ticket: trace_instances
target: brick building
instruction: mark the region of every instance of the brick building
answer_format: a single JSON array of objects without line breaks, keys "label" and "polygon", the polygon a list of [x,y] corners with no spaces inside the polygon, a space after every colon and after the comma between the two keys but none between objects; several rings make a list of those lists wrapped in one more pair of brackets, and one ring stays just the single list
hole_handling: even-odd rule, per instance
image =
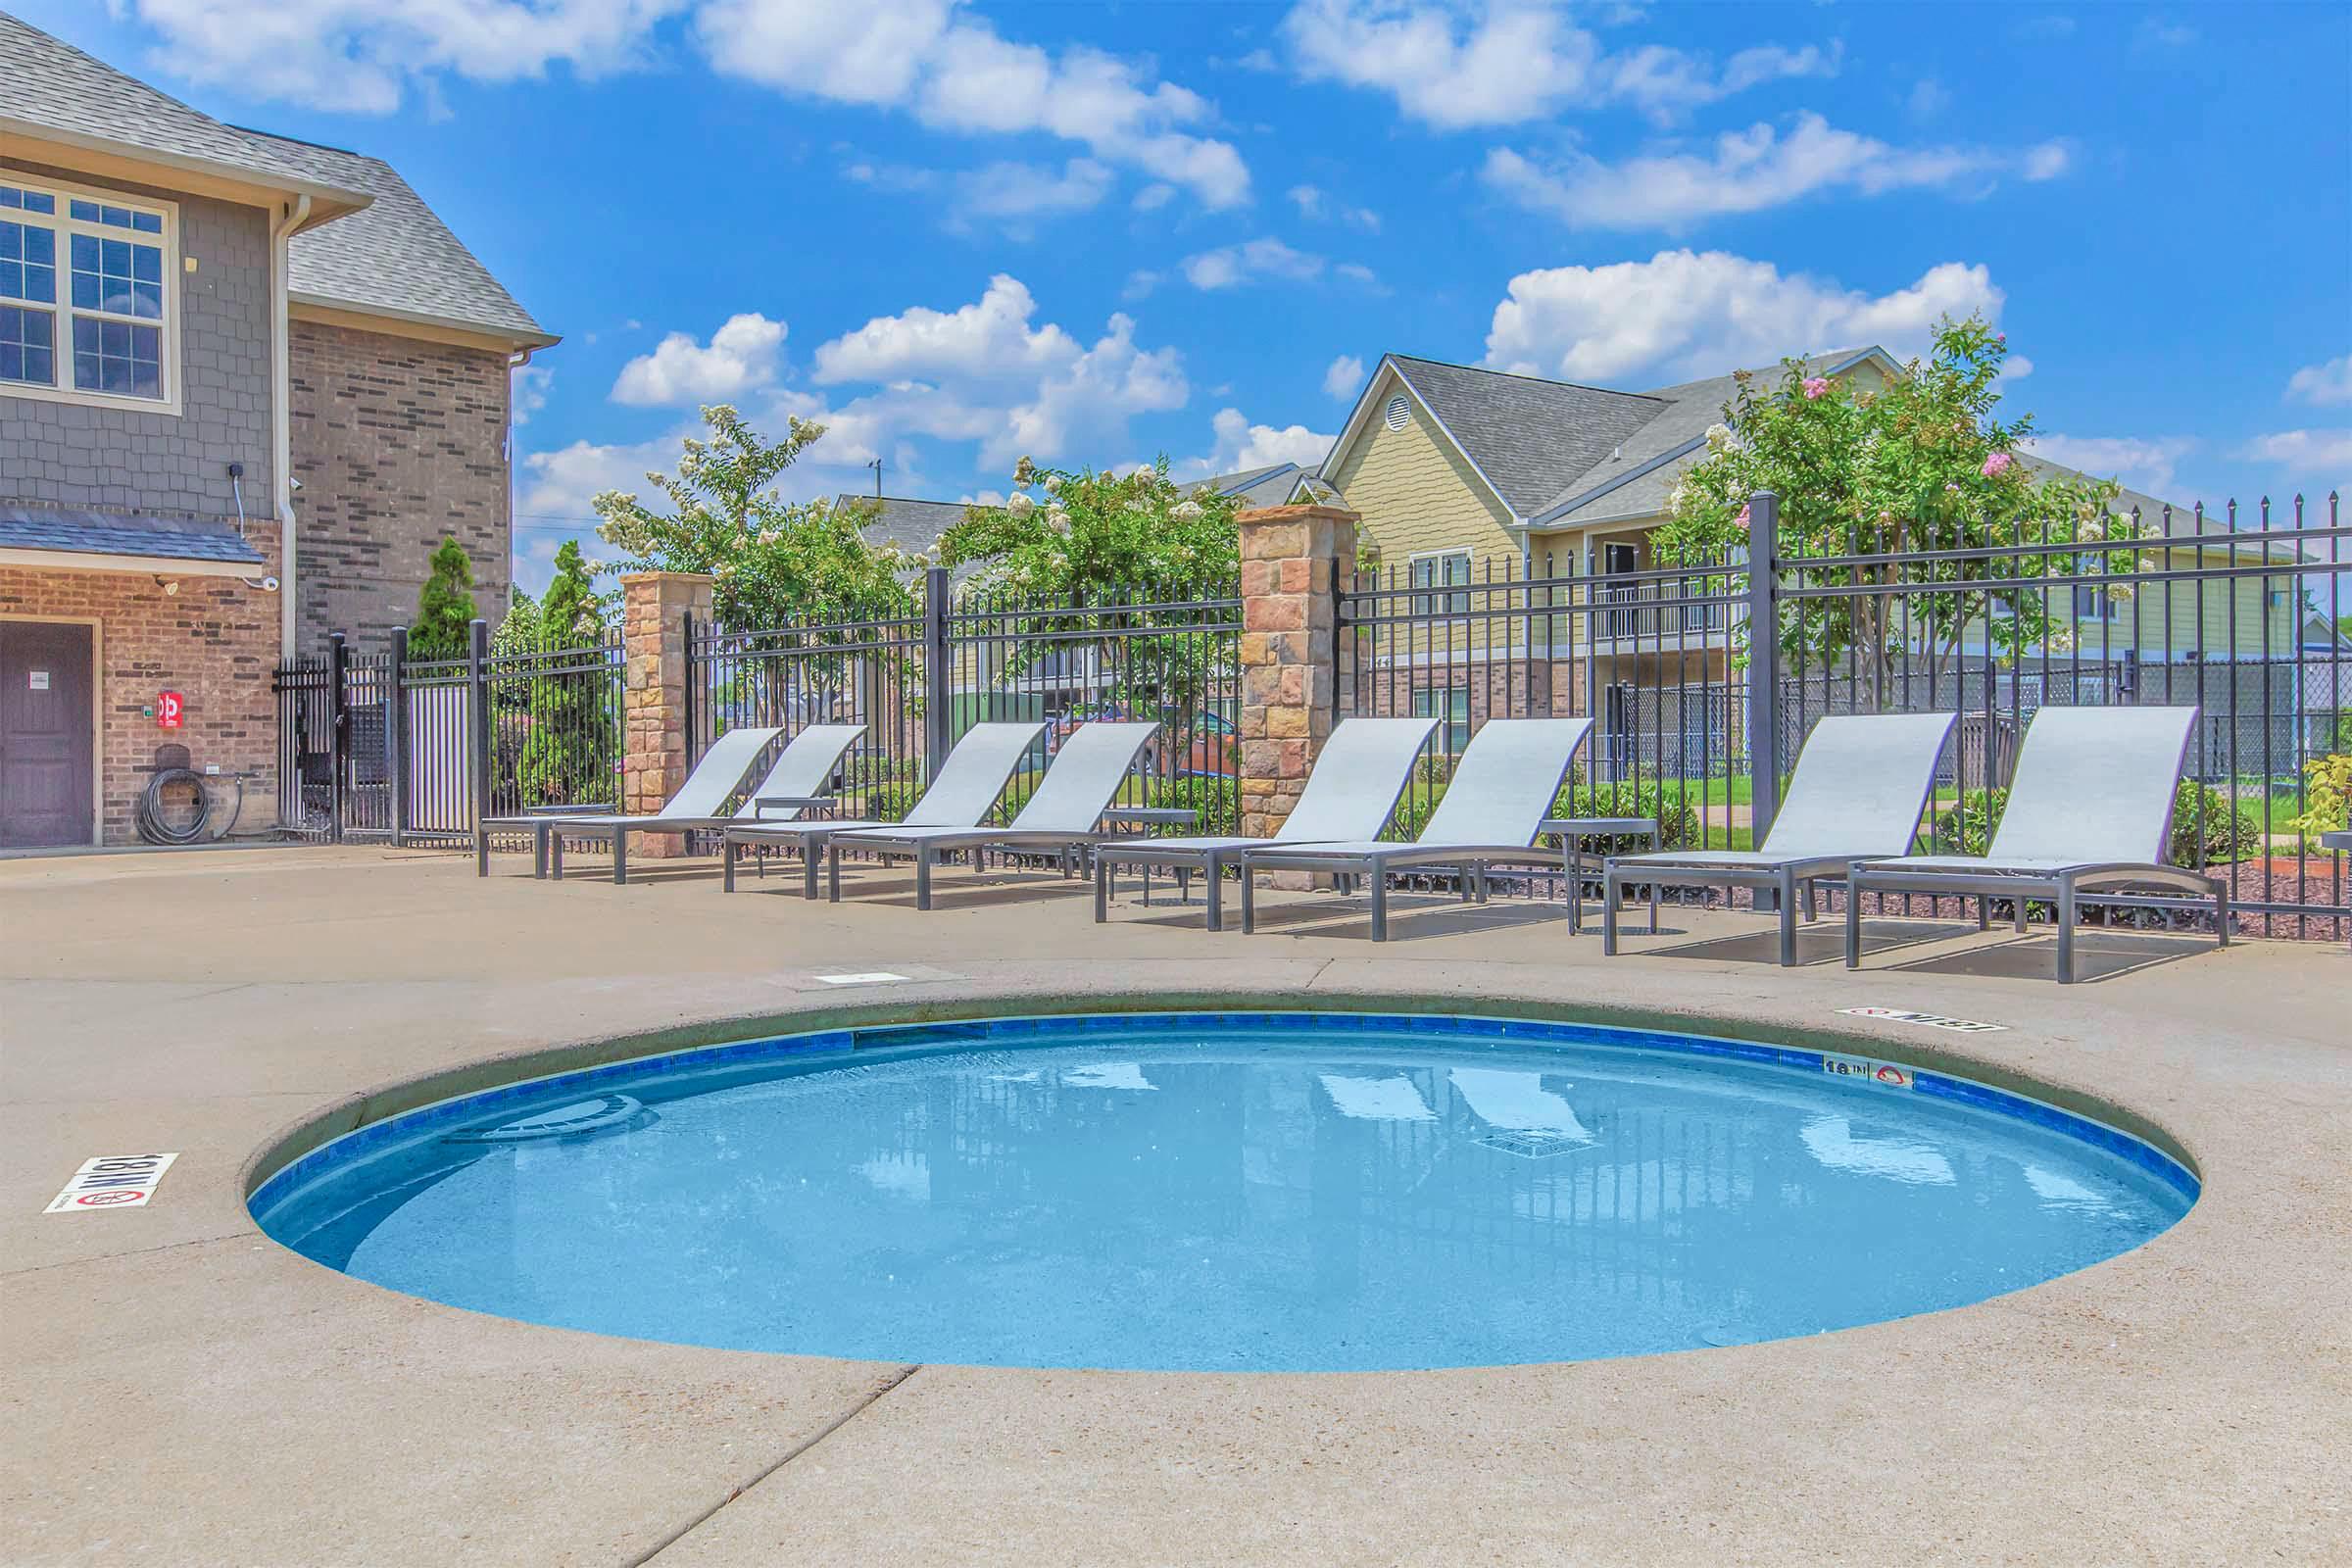
[{"label": "brick building", "polygon": [[382,161],[226,125],[4,14],[0,18],[0,848],[128,841],[134,801],[156,768],[184,759],[221,790],[243,784],[240,831],[269,826],[274,809],[277,739],[270,674],[286,654],[315,651],[333,628],[367,638],[408,618],[433,547],[454,536],[467,549],[486,607],[508,596],[510,368],[554,341]]}]

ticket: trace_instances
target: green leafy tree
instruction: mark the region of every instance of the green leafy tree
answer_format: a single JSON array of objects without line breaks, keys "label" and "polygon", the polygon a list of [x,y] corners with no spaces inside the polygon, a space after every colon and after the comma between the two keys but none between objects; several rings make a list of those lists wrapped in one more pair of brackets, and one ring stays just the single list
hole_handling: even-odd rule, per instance
[{"label": "green leafy tree", "polygon": [[874,618],[905,613],[911,603],[906,574],[920,559],[864,534],[875,514],[869,506],[835,507],[829,500],[787,502],[776,486],[788,468],[825,433],[823,425],[791,416],[785,436],[768,442],[729,405],[702,409],[709,436],[685,439],[675,476],[649,471],[648,480],[667,501],[666,507],[648,506],[622,491],[606,492],[594,498],[601,539],[624,553],[628,568],[710,574],[718,623],[740,631]]},{"label": "green leafy tree", "polygon": [[429,559],[427,576],[420,588],[417,609],[410,628],[409,657],[421,661],[460,659],[467,656],[469,623],[478,613],[472,591],[474,581],[468,558],[454,538],[445,538]]},{"label": "green leafy tree", "polygon": [[1779,548],[1782,556],[1859,557],[2082,543],[2085,551],[1807,568],[1807,582],[1825,586],[1886,584],[1889,592],[1795,601],[1779,628],[1785,647],[1822,663],[1850,657],[1881,688],[1898,658],[1923,674],[1959,659],[1964,637],[1974,632],[2010,659],[2033,647],[2068,645],[2074,626],[2073,578],[2137,569],[2145,525],[2109,511],[2120,484],[2059,473],[2037,480],[2016,452],[2033,433],[2033,417],[2002,418],[1996,383],[2008,352],[2004,335],[1974,317],[1939,322],[1932,351],[1878,390],[1811,372],[1801,360],[1788,360],[1776,385],[1743,374],[1701,457],[1673,491],[1671,518],[1654,536],[1658,558],[1668,564],[1714,565],[1746,543],[1749,497],[1763,489],[1779,497]]},{"label": "green leafy tree", "polygon": [[618,724],[612,682],[600,662],[578,651],[600,648],[605,632],[604,605],[593,588],[593,575],[576,543],[567,540],[556,556],[556,573],[544,598],[537,601],[518,587],[507,616],[493,635],[492,647],[505,665],[494,687],[496,766],[514,781],[525,804],[585,802],[610,798],[618,758]]},{"label": "green leafy tree", "polygon": [[[1170,738],[1180,749],[1189,746],[1191,715],[1227,695],[1236,676],[1230,640],[1197,629],[1215,613],[1184,609],[1183,602],[1233,591],[1239,570],[1238,498],[1188,490],[1170,478],[1165,456],[1152,466],[1121,473],[1041,467],[1024,457],[1013,471],[1013,493],[1001,505],[974,506],[942,536],[943,564],[976,567],[968,590],[977,604],[998,607],[1007,627],[1030,634],[1092,631],[1108,700],[1134,716],[1162,717],[1177,727]],[[1013,645],[1016,659],[1033,662],[1051,649],[1075,646],[1030,637]]]}]

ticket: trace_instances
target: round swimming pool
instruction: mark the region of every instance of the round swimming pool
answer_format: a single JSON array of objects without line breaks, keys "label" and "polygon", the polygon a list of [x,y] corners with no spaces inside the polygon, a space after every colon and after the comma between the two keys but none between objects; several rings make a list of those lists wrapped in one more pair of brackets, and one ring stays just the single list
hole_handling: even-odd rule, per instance
[{"label": "round swimming pool", "polygon": [[538,1323],[697,1345],[899,1361],[1179,1370],[1362,1370],[1529,1362],[1637,1354],[1805,1335],[1967,1303],[2050,1279],[2129,1250],[2173,1225],[2196,1199],[2195,1177],[2149,1143],[2056,1107],[1965,1079],[1820,1051],[1649,1031],[1472,1017],[1221,1012],[1090,1015],[819,1032],[682,1053],[537,1080],[411,1111],[327,1143],[271,1176],[251,1202],[266,1233],[317,1261],[400,1292]]}]

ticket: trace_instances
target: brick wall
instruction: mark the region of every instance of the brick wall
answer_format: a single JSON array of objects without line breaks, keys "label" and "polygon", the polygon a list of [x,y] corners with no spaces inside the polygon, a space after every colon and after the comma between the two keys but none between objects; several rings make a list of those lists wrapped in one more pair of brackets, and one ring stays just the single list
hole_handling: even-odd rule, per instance
[{"label": "brick wall", "polygon": [[[179,577],[177,594],[168,594],[151,572],[31,571],[0,566],[0,617],[96,618],[100,622],[98,679],[102,838],[108,845],[136,842],[131,806],[155,769],[155,749],[173,743],[187,747],[194,769],[217,763],[222,772],[209,785],[225,811],[235,778],[245,781],[239,831],[265,829],[275,823],[276,717],[271,682],[277,659],[279,603],[276,596],[226,577]],[[179,691],[186,701],[183,728],[162,731],[145,710],[163,689]],[[257,523],[247,535],[270,560],[275,569],[276,530]]]},{"label": "brick wall", "polygon": [[375,647],[392,627],[411,621],[429,557],[445,537],[456,537],[471,560],[479,612],[495,624],[506,610],[510,579],[509,370],[505,354],[296,319],[291,325],[292,467],[303,488],[295,502],[300,526],[298,632],[300,652],[315,653],[333,629],[349,633],[356,647]]},{"label": "brick wall", "polygon": [[[183,408],[178,416],[130,408],[101,408],[0,394],[0,498],[37,506],[145,512],[224,519],[236,511],[226,465],[241,462],[247,514],[267,517],[271,512],[269,219],[264,210],[120,182],[108,182],[12,161],[0,164],[36,180],[46,178],[177,205],[180,254],[195,261],[195,271],[178,271],[179,352],[177,368]],[[60,248],[60,296],[66,275]]]}]

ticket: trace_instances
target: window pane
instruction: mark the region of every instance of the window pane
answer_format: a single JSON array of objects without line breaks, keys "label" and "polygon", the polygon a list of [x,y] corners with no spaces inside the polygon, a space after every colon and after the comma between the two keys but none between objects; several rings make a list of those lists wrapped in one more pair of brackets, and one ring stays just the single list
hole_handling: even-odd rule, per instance
[{"label": "window pane", "polygon": [[109,206],[102,208],[102,221],[110,225],[128,228],[131,222],[131,213],[126,209],[118,207]]},{"label": "window pane", "polygon": [[160,368],[152,363],[134,361],[132,367],[132,380],[131,391],[134,396],[161,399]]},{"label": "window pane", "polygon": [[17,187],[0,185],[0,209],[17,209],[22,206],[23,194]]},{"label": "window pane", "polygon": [[131,275],[135,280],[145,282],[159,282],[161,277],[161,252],[158,248],[146,246],[134,246],[132,250],[132,265]]},{"label": "window pane", "polygon": [[126,241],[109,239],[102,242],[101,248],[102,270],[109,277],[127,279],[130,275],[130,244]]},{"label": "window pane", "polygon": [[24,210],[27,212],[54,215],[56,210],[54,196],[46,193],[26,191],[22,196]]},{"label": "window pane", "polygon": [[0,305],[0,380],[45,385],[54,384],[53,321],[49,313]]},{"label": "window pane", "polygon": [[162,229],[162,221],[159,215],[141,212],[132,214],[134,229],[144,232],[160,233]]},{"label": "window pane", "polygon": [[94,319],[76,317],[73,324],[74,349],[77,353],[95,355],[99,350],[99,322]]},{"label": "window pane", "polygon": [[74,356],[74,384],[77,389],[89,391],[101,390],[100,361],[98,355],[77,353]]},{"label": "window pane", "polygon": [[99,218],[99,208],[97,203],[79,199],[72,199],[69,204],[69,213],[72,218],[78,220],[96,222]]},{"label": "window pane", "polygon": [[23,260],[24,228],[21,223],[9,221],[0,221],[0,261]]},{"label": "window pane", "polygon": [[18,262],[0,260],[0,298],[11,299],[26,299],[24,266]]}]

